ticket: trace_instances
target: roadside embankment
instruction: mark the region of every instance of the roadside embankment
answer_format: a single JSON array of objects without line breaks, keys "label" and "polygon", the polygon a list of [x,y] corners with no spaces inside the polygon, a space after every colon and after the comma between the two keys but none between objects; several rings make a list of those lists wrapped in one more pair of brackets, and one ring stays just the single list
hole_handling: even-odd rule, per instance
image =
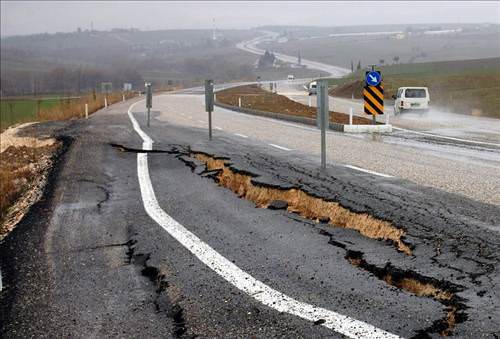
[{"label": "roadside embankment", "polygon": [[[269,92],[265,90],[257,85],[245,85],[231,88],[217,92],[217,103],[224,105],[226,107],[230,106],[245,109],[267,112],[296,117],[310,119],[313,125],[315,123],[317,108],[304,105],[290,99],[285,96]],[[349,115],[342,113],[330,111],[330,122],[340,124],[349,124]],[[361,117],[353,116],[353,125],[361,125],[372,124],[371,120]]]}]

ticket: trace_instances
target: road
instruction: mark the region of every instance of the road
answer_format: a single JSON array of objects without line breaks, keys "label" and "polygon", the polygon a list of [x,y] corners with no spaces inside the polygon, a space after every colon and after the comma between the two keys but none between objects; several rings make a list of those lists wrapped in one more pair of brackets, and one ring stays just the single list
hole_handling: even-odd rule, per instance
[{"label": "road", "polygon": [[[431,106],[431,111],[422,117],[418,114],[406,113],[394,117],[393,100],[385,100],[385,116],[377,116],[377,121],[384,122],[388,119],[391,124],[402,131],[406,130],[427,133],[446,137],[450,140],[457,139],[497,145],[500,145],[500,125],[496,119],[482,117],[468,116],[447,111]],[[278,88],[280,93],[304,104],[309,104],[308,96],[303,87],[310,79],[299,79],[291,83],[281,82]],[[346,113],[352,108],[355,115],[372,118],[364,114],[362,101],[348,98],[330,98],[330,107],[339,112]],[[267,41],[273,41],[277,39],[278,33],[264,31],[262,36],[237,44],[237,47],[247,52],[260,55],[265,52],[256,45]],[[303,59],[302,63],[308,67],[327,73],[326,77],[342,77],[351,71],[340,67]],[[297,63],[296,57],[275,53],[278,58],[286,62]],[[311,105],[315,105],[314,98]]]},{"label": "road", "polygon": [[[237,44],[236,47],[247,52],[259,55],[263,55],[266,51],[256,46],[259,44],[268,41],[272,41],[276,39],[278,35],[278,33],[267,31],[263,31],[264,35],[255,38],[251,40],[242,42]],[[332,77],[341,77],[351,72],[350,70],[342,67],[334,66],[306,59],[301,59],[301,63],[309,68],[318,70],[321,72],[325,72],[326,74],[321,73],[321,76]],[[288,62],[293,64],[297,64],[297,57],[273,52],[277,58],[285,62]]]},{"label": "road", "polygon": [[[500,234],[500,210],[498,206],[498,163],[492,163],[490,168],[452,159],[444,159],[420,150],[329,132],[328,170],[318,171],[318,131],[308,127],[249,116],[217,108],[214,114],[214,141],[208,142],[202,95],[192,94],[155,96],[151,127],[145,128],[144,101],[115,104],[85,120],[59,124],[45,123],[38,126],[36,133],[53,133],[66,140],[67,147],[44,198],[0,245],[4,289],[1,295],[2,337],[90,337],[192,337],[280,336],[295,337],[407,337],[445,333],[459,337],[492,336],[500,330],[499,298],[497,293]],[[303,211],[315,198],[352,219],[343,227],[317,222]],[[273,193],[272,188],[292,194],[300,191],[296,213],[256,207],[255,202]],[[201,159],[227,158],[231,165],[217,185],[217,171],[209,170]],[[258,196],[242,198],[223,185],[231,182],[239,192],[250,183]],[[360,228],[367,220],[380,226],[379,233]],[[482,174],[475,176],[474,172],[488,171],[490,192]],[[252,175],[252,182],[237,176]],[[426,293],[431,288],[440,298]]]}]

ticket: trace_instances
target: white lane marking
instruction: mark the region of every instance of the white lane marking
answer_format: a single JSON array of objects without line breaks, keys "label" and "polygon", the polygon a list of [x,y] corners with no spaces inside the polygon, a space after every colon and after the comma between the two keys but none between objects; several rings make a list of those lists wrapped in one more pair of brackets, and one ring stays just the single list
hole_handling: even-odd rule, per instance
[{"label": "white lane marking", "polygon": [[214,125],[214,129],[219,130],[223,130],[221,127],[215,126]]},{"label": "white lane marking", "polygon": [[345,167],[353,169],[359,171],[375,175],[383,177],[392,178],[393,176],[370,170],[366,169],[351,165],[342,165]]},{"label": "white lane marking", "polygon": [[[332,311],[296,300],[272,288],[251,276],[224,257],[176,221],[161,208],[156,198],[149,174],[147,153],[137,153],[137,161],[138,177],[144,208],[149,216],[202,262],[234,286],[263,304],[280,312],[284,312],[294,315],[311,322],[321,319],[325,320],[322,325],[339,333],[352,338],[399,338],[398,336],[369,324]],[[135,104],[128,109],[128,115],[136,132],[143,138],[143,149],[148,150],[152,148],[152,139],[144,133],[130,111]]]},{"label": "white lane marking", "polygon": [[396,127],[393,126],[393,129],[399,130],[412,133],[421,135],[434,137],[438,138],[451,140],[464,142],[478,144],[482,145],[486,145],[500,147],[500,144],[487,142],[478,141],[465,139],[446,136],[423,132]]},{"label": "white lane marking", "polygon": [[244,138],[248,138],[249,137],[243,134],[238,133],[234,133],[234,135]]},{"label": "white lane marking", "polygon": [[269,144],[270,146],[286,151],[291,151],[291,149],[278,145],[270,143]]}]

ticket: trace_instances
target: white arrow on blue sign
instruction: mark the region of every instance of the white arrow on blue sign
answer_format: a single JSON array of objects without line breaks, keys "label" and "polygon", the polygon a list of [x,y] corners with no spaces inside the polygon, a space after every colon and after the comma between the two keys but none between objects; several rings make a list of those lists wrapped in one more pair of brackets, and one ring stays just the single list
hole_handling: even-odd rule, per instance
[{"label": "white arrow on blue sign", "polygon": [[381,80],[381,75],[379,72],[375,71],[371,71],[367,73],[366,78],[366,84],[370,86],[376,86],[380,84]]}]

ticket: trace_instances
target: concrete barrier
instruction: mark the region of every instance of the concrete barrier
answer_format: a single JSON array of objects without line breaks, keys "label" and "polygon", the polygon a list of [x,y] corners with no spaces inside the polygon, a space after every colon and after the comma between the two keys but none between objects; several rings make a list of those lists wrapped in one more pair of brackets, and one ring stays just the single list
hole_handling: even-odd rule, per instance
[{"label": "concrete barrier", "polygon": [[[215,102],[214,105],[219,107],[238,112],[253,115],[270,118],[282,120],[309,125],[316,126],[316,119],[298,116],[288,115],[279,113],[263,111],[242,107],[234,106],[218,102]],[[348,125],[330,122],[329,129],[340,132],[353,133],[392,133],[392,125]]]}]

